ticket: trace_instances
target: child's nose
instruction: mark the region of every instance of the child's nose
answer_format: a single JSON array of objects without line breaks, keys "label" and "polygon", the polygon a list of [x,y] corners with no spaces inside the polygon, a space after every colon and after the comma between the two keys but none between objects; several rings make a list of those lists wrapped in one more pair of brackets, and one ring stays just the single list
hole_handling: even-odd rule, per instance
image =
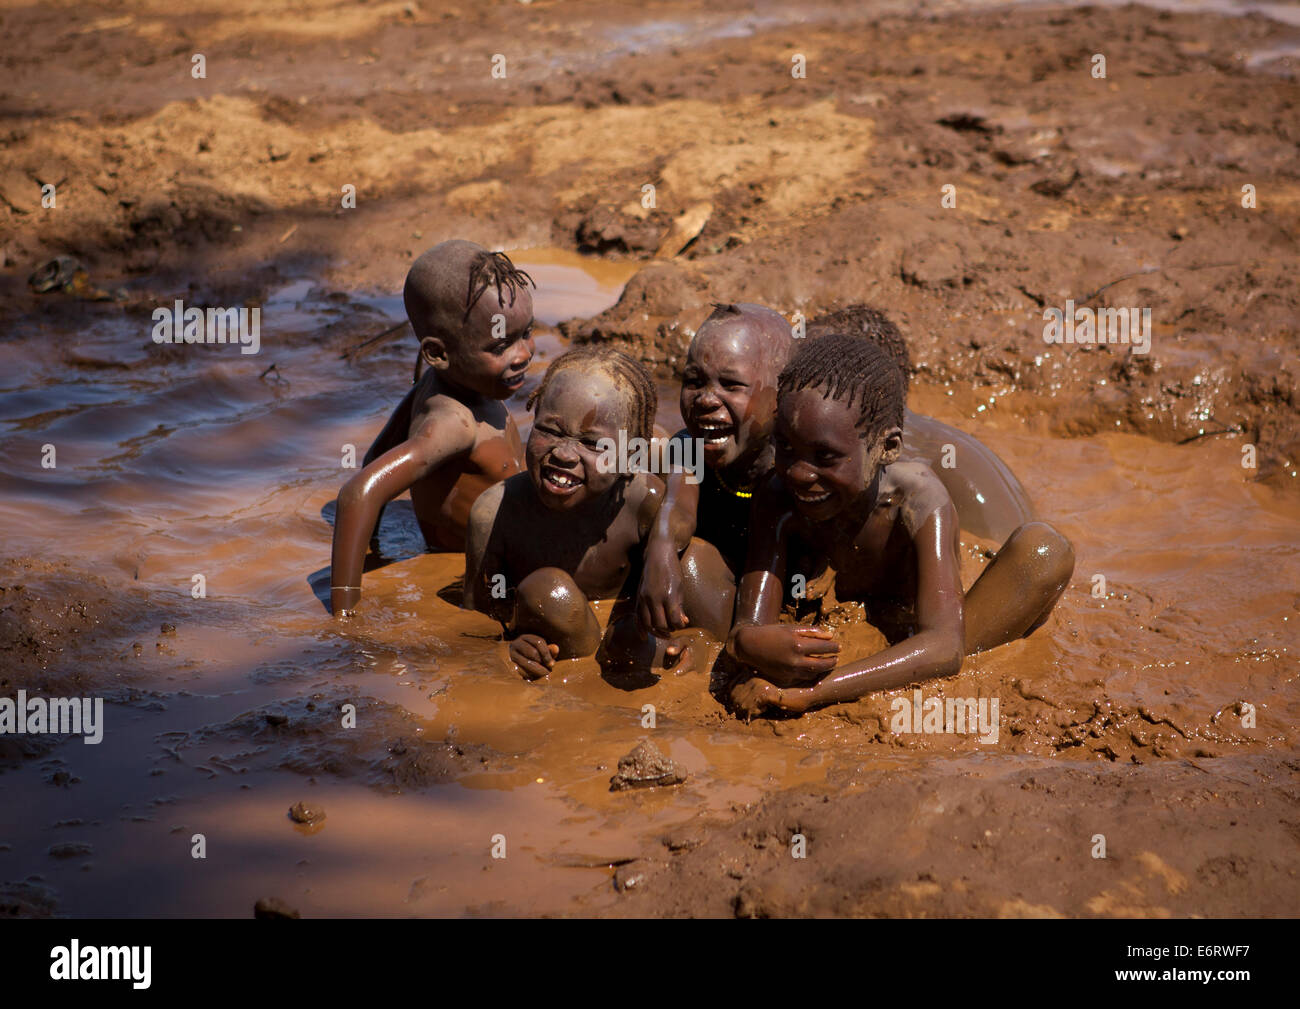
[{"label": "child's nose", "polygon": [[811,466],[799,459],[791,465],[787,471],[787,479],[795,483],[809,485],[815,482],[816,478],[816,473]]},{"label": "child's nose", "polygon": [[557,443],[552,451],[552,459],[554,463],[562,464],[575,465],[579,460],[576,442],[570,439],[563,439]]},{"label": "child's nose", "polygon": [[513,366],[522,366],[527,364],[531,360],[535,353],[533,338],[530,334],[529,336],[516,342],[514,354],[512,360]]}]

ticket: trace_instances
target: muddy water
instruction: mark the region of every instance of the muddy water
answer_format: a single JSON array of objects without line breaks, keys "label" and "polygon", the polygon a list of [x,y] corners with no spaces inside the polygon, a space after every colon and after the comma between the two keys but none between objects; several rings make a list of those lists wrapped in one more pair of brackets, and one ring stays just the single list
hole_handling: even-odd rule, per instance
[{"label": "muddy water", "polygon": [[[38,319],[0,346],[5,557],[30,559],[5,571],[6,583],[58,603],[70,571],[102,603],[89,633],[0,688],[105,696],[107,728],[98,747],[70,739],[15,763],[0,776],[0,881],[31,881],[70,915],[247,915],[257,898],[278,895],[307,915],[512,914],[597,911],[614,903],[613,867],[782,786],[859,786],[872,769],[942,758],[958,772],[986,748],[965,737],[889,737],[887,699],[875,699],[792,722],[737,725],[706,696],[702,674],[673,675],[634,691],[605,682],[591,661],[562,662],[547,684],[526,684],[506,667],[493,623],[453,605],[462,558],[425,554],[408,504],[396,503],[379,536],[385,563],[366,574],[362,617],[338,626],[325,614],[332,507],[346,444],[361,454],[408,382],[414,346],[408,334],[349,364],[338,351],[400,318],[399,298],[331,292],[302,277],[267,293],[258,357],[219,347],[162,352],[149,342],[147,317],[101,312],[74,333]],[[1042,435],[1041,403],[933,387],[915,390],[911,406],[983,436],[1022,477],[1040,510],[1076,542],[1080,566],[1058,614],[1038,635],[979,659],[935,693],[999,696],[1004,720],[996,751],[1012,762],[1051,754],[1136,761],[1295,744],[1298,510],[1294,502],[1248,481],[1237,441],[1209,438],[1180,447],[1122,434],[1064,441]],[[563,252],[522,250],[513,255],[538,280],[537,317],[544,323],[595,314],[615,299],[633,266],[586,262]],[[667,792],[608,792],[617,759],[647,735],[691,773],[687,784]],[[285,815],[298,800],[325,807],[326,820],[308,829]],[[564,347],[553,330],[540,338],[537,373]],[[1259,727],[1242,728],[1233,705],[1255,704]],[[675,390],[665,387],[660,422],[675,423]],[[969,583],[984,560],[973,540],[967,548]],[[90,846],[61,858],[49,850],[70,841]],[[57,452],[54,469],[39,464],[46,444]],[[527,387],[510,404],[522,424]],[[347,704],[356,707],[356,728],[343,727]],[[1103,597],[1092,595],[1096,573],[1107,579]],[[204,577],[205,598],[192,596],[195,575]],[[201,834],[207,858],[191,857]]]}]

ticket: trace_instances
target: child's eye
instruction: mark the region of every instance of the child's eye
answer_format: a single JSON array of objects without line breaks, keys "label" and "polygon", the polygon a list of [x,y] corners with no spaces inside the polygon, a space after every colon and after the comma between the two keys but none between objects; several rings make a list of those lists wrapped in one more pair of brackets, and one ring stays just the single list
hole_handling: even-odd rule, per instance
[{"label": "child's eye", "polygon": [[816,454],[816,458],[819,465],[828,466],[833,465],[840,458],[838,453],[825,450],[821,450]]},{"label": "child's eye", "polygon": [[729,391],[734,391],[748,389],[748,384],[733,380],[723,380],[722,386]]}]

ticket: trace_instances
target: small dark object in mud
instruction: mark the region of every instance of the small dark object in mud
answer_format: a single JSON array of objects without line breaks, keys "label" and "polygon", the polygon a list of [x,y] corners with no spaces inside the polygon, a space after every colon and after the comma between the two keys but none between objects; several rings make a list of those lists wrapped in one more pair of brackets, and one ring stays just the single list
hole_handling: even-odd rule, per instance
[{"label": "small dark object in mud", "polygon": [[254,919],[301,919],[300,912],[278,898],[262,898],[256,902],[254,910]]},{"label": "small dark object in mud", "polygon": [[621,893],[640,888],[644,888],[647,876],[645,869],[637,866],[636,863],[622,866],[616,871],[613,881],[615,890]]},{"label": "small dark object in mud", "polygon": [[311,825],[322,821],[327,817],[322,807],[309,805],[303,802],[299,802],[290,807],[289,812],[290,818],[298,823]]},{"label": "small dark object in mud", "polygon": [[272,726],[282,726],[288,723],[288,716],[282,712],[278,711],[265,712],[265,721]]},{"label": "small dark object in mud", "polygon": [[78,260],[70,256],[59,256],[42,264],[28,277],[28,284],[34,293],[45,293],[72,285],[78,273],[85,274],[84,269]]},{"label": "small dark object in mud", "polygon": [[160,629],[160,633],[166,635],[175,634],[176,630],[175,625],[168,622],[162,622]]},{"label": "small dark object in mud", "polygon": [[57,858],[69,858],[87,855],[91,854],[93,850],[91,844],[84,842],[65,842],[52,845],[46,850],[49,856]]},{"label": "small dark object in mud", "polygon": [[616,791],[637,788],[674,786],[683,783],[687,777],[685,769],[663,754],[649,740],[643,740],[637,747],[618,761],[618,772],[611,778],[610,791]]}]

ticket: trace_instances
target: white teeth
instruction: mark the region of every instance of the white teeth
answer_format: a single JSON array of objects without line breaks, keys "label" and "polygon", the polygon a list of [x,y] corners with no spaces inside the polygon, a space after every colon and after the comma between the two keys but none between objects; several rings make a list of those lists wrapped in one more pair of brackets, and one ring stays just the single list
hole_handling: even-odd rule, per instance
[{"label": "white teeth", "polygon": [[568,488],[576,486],[581,482],[577,478],[558,470],[548,469],[545,477],[552,483],[562,488]]},{"label": "white teeth", "polygon": [[795,492],[795,497],[800,501],[804,503],[813,504],[820,503],[827,500],[832,496],[829,491],[819,495],[806,495]]}]

